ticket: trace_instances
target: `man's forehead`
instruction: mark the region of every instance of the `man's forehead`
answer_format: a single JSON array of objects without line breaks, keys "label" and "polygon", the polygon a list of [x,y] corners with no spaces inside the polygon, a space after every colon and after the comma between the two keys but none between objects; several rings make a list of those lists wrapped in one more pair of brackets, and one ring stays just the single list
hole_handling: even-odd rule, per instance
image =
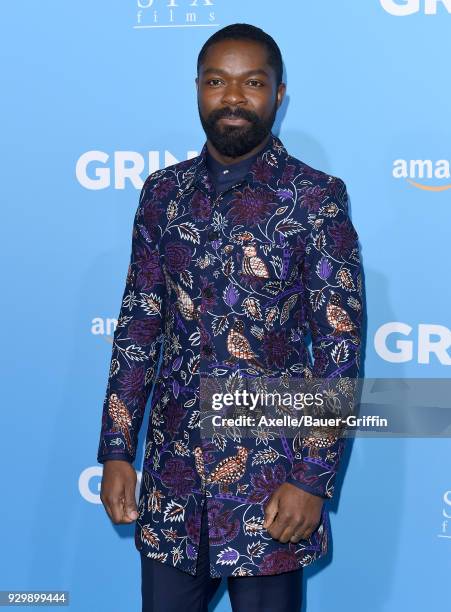
[{"label": "man's forehead", "polygon": [[260,43],[256,41],[240,40],[224,40],[213,44],[208,48],[200,68],[203,72],[220,69],[225,70],[239,66],[242,71],[255,71],[259,70],[268,73],[268,56],[266,48]]}]

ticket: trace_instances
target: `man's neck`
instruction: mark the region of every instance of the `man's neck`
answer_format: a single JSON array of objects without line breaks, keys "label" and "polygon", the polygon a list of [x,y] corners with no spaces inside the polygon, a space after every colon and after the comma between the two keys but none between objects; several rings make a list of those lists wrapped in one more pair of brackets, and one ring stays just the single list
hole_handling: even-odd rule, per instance
[{"label": "man's neck", "polygon": [[271,136],[271,133],[269,133],[264,140],[251,150],[245,154],[237,157],[233,157],[222,155],[214,146],[208,139],[207,142],[207,147],[208,151],[213,158],[220,163],[226,165],[231,165],[237,163],[246,159],[253,156],[264,148],[268,142]]}]

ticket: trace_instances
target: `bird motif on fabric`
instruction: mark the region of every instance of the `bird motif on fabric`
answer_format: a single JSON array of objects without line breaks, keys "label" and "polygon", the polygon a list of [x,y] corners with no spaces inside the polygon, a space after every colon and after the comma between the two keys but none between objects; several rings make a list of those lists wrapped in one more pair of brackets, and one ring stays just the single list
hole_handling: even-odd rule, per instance
[{"label": "bird motif on fabric", "polygon": [[133,455],[133,447],[129,430],[132,424],[131,416],[124,402],[114,393],[109,396],[109,404],[108,411],[109,415],[113,421],[114,427],[120,430],[124,435],[129,452]]},{"label": "bird motif on fabric", "polygon": [[264,372],[266,372],[266,368],[258,359],[256,354],[252,348],[249,341],[244,334],[244,324],[241,320],[236,319],[229,331],[226,343],[230,358],[225,361],[226,364],[233,365],[240,359],[247,361],[251,365]]},{"label": "bird motif on fabric", "polygon": [[199,318],[199,313],[193,301],[190,297],[187,292],[182,289],[178,284],[173,281],[165,269],[164,268],[164,272],[167,286],[174,291],[177,297],[176,305],[180,313],[184,319],[190,321]]},{"label": "bird motif on fabric", "polygon": [[237,446],[237,454],[233,456],[227,457],[219,462],[210,474],[206,475],[203,455],[201,447],[197,446],[194,450],[194,456],[196,469],[204,484],[218,484],[221,493],[227,493],[229,485],[238,482],[244,476],[246,469],[246,463],[250,450],[242,446]]},{"label": "bird motif on fabric", "polygon": [[312,434],[308,436],[303,438],[302,441],[303,445],[308,448],[308,457],[320,457],[319,450],[331,447],[338,439],[338,436],[334,434],[324,434],[320,435],[316,434]]},{"label": "bird motif on fabric", "polygon": [[355,326],[346,310],[341,305],[340,295],[332,291],[332,294],[326,307],[326,313],[327,319],[333,330],[332,335],[339,335],[344,332],[352,332],[355,330]]},{"label": "bird motif on fabric", "polygon": [[242,263],[242,270],[244,274],[260,278],[268,278],[269,274],[268,269],[263,259],[257,255],[257,250],[255,245],[250,244],[242,247],[243,249],[244,255]]}]

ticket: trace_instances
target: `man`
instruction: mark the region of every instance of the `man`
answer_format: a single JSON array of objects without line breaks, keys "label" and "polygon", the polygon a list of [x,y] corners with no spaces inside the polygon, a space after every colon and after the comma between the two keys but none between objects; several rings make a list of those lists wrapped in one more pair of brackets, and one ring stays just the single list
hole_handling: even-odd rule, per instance
[{"label": "man", "polygon": [[[331,498],[344,440],[340,436],[316,439],[287,435],[283,428],[258,426],[250,437],[238,425],[202,433],[205,419],[199,400],[201,379],[209,378],[233,390],[247,380],[268,375],[285,381],[295,377],[326,379],[358,376],[362,311],[362,280],[356,232],[349,217],[345,182],[291,157],[270,130],[285,93],[280,50],[274,40],[260,29],[246,24],[234,24],[216,32],[204,45],[198,57],[198,109],[207,140],[199,156],[151,174],[144,183],[134,221],[130,264],[114,339],[109,379],[104,405],[98,461],[105,464],[100,497],[113,523],[135,523],[135,544],[141,554],[143,610],[172,611],[181,607],[205,612],[222,577],[227,576],[233,611],[298,611],[302,600],[302,568],[327,553],[330,529],[326,499]],[[138,507],[135,503],[136,473],[132,465],[143,412],[154,382]],[[314,364],[305,344],[310,331]],[[163,364],[157,373],[161,348]]]}]

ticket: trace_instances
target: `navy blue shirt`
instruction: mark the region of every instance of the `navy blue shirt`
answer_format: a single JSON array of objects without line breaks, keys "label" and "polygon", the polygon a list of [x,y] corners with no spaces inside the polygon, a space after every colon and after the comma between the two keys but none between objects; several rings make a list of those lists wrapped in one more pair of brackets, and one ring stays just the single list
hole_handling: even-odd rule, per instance
[{"label": "navy blue shirt", "polygon": [[207,150],[206,155],[206,164],[209,175],[217,194],[219,194],[226,190],[233,185],[240,182],[246,175],[257,158],[260,154],[260,151],[249,157],[241,161],[230,164],[223,164],[215,159]]}]

